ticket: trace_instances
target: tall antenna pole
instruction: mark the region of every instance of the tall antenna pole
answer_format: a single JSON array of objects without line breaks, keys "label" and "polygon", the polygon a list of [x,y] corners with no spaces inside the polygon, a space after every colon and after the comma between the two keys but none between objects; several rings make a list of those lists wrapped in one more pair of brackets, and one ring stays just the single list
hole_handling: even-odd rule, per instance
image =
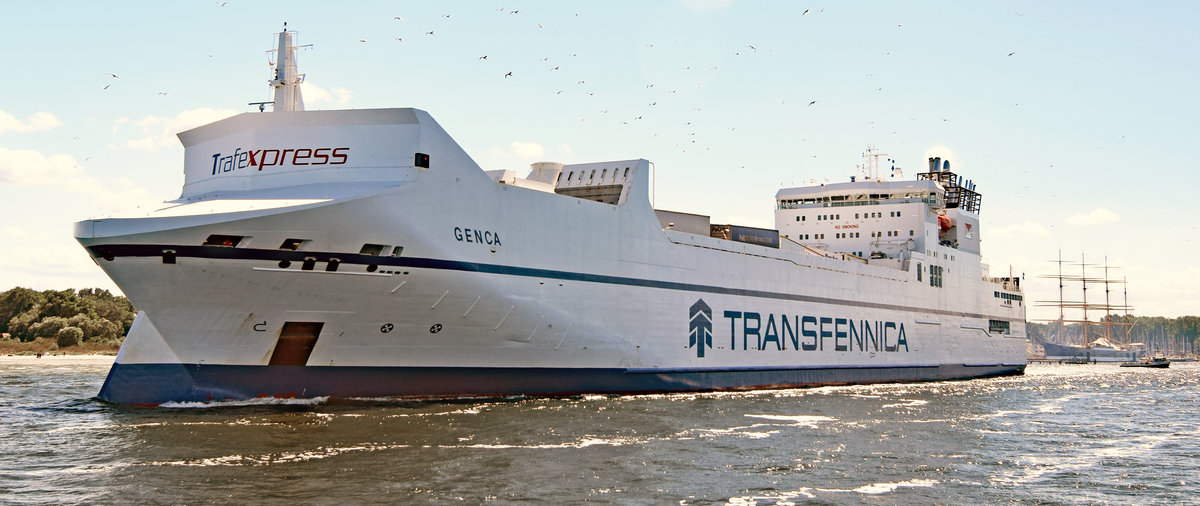
[{"label": "tall antenna pole", "polygon": [[283,29],[278,35],[277,59],[274,79],[268,83],[275,89],[274,106],[274,111],[304,111],[304,105],[299,85],[303,80],[303,76],[298,74],[295,53],[296,47],[292,45],[291,35],[285,21]]},{"label": "tall antenna pole", "polygon": [[1058,299],[1059,303],[1058,306],[1060,314],[1058,321],[1058,335],[1061,343],[1070,343],[1066,339],[1064,335],[1064,283],[1062,272],[1063,261],[1060,248],[1058,252],[1058,274],[1059,290],[1060,294]]},{"label": "tall antenna pole", "polygon": [[1109,277],[1107,259],[1107,255],[1104,258],[1104,275],[1105,297],[1105,320],[1104,331],[1106,340],[1111,340],[1111,334],[1110,330],[1111,326],[1111,314],[1109,281]]},{"label": "tall antenna pole", "polygon": [[1130,343],[1130,335],[1132,327],[1132,323],[1130,322],[1127,292],[1127,278],[1123,276],[1123,302],[1125,313],[1125,339],[1124,344],[1129,345]]},{"label": "tall antenna pole", "polygon": [[1090,348],[1090,341],[1088,331],[1088,321],[1089,323],[1087,296],[1087,285],[1085,256],[1081,252],[1081,270],[1083,301],[1082,300],[1083,319],[1083,338],[1085,347]]}]

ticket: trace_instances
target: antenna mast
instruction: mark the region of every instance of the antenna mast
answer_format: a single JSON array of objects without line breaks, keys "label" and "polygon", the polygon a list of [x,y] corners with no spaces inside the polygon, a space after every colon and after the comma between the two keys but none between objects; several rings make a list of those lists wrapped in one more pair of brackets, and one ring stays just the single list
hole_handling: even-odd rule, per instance
[{"label": "antenna mast", "polygon": [[274,111],[304,111],[304,105],[299,85],[303,82],[304,74],[298,74],[295,53],[296,46],[292,46],[292,32],[287,31],[287,25],[285,21],[282,31],[278,35],[277,59],[274,79],[268,82],[275,89],[274,104]]}]

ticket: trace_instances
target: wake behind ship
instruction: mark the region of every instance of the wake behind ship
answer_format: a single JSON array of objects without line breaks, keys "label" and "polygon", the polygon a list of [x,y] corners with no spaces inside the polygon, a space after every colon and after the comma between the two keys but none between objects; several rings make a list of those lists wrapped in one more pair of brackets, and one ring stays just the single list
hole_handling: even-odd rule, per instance
[{"label": "wake behind ship", "polygon": [[575,164],[537,163],[524,179],[512,171],[483,171],[429,115],[420,109],[304,111],[291,37],[286,28],[279,36],[274,111],[242,114],[178,134],[185,148],[185,180],[181,197],[146,215],[85,220],[75,225],[76,238],[140,311],[98,396],[107,401],[130,404],[278,397],[439,397],[695,391],[958,379],[1022,373],[1026,364],[1025,311],[1018,278],[990,276],[980,261],[979,193],[939,159],[915,180],[879,179],[877,166],[849,182],[778,190],[775,230],[712,223],[708,216],[652,209],[648,194],[650,162],[640,159]]}]

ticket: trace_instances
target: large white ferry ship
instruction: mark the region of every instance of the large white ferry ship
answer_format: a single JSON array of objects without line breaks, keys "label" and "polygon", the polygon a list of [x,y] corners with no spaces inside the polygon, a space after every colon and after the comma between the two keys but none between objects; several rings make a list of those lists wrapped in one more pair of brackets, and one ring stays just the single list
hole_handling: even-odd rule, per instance
[{"label": "large white ferry ship", "polygon": [[652,209],[648,192],[650,163],[643,159],[574,164],[536,163],[524,179],[512,171],[483,171],[424,110],[400,109],[304,111],[290,32],[280,32],[273,111],[242,114],[179,133],[185,152],[183,194],[146,215],[85,220],[75,224],[76,238],[140,311],[98,396],[107,401],[129,404],[277,397],[438,397],[694,391],[960,379],[1023,373],[1026,363],[1025,309],[1018,278],[990,276],[980,259],[979,194],[937,158],[913,181],[879,177],[875,168],[848,182],[782,189],[776,195],[776,230],[715,224],[706,216]]}]

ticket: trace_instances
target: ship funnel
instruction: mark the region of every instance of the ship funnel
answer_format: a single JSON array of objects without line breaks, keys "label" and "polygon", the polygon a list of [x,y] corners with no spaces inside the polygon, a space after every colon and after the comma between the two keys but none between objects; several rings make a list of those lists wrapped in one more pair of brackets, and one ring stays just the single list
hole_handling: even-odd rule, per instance
[{"label": "ship funnel", "polygon": [[941,161],[940,157],[931,157],[927,160],[929,160],[929,168],[930,172],[938,172],[940,169]]},{"label": "ship funnel", "polygon": [[943,166],[942,170],[945,172],[949,172],[950,170],[950,162],[949,160],[945,160],[944,162],[943,160]]}]

